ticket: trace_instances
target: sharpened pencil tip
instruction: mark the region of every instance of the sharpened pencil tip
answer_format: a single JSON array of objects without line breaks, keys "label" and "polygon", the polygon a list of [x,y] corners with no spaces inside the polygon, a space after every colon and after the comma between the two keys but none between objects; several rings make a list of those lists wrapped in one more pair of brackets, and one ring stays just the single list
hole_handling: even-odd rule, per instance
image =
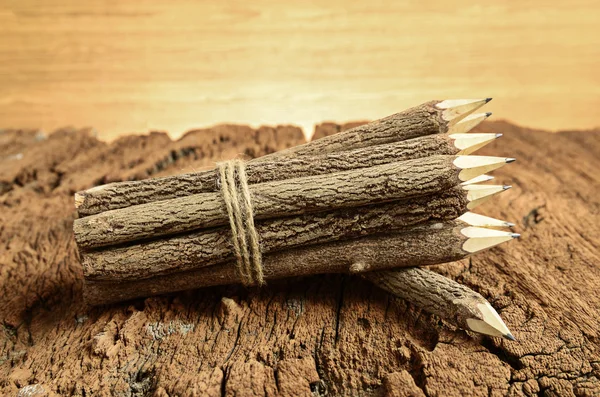
[{"label": "sharpened pencil tip", "polygon": [[466,212],[457,218],[459,220],[471,226],[488,228],[489,227],[507,227],[509,224],[509,222],[504,221],[481,215],[470,212]]},{"label": "sharpened pencil tip", "polygon": [[516,341],[516,338],[510,333],[506,333],[508,334],[504,334],[503,337],[508,340],[512,341]]},{"label": "sharpened pencil tip", "polygon": [[506,226],[511,227],[517,226],[513,223],[509,222],[505,222]]},{"label": "sharpened pencil tip", "polygon": [[[434,105],[436,108],[441,110],[441,117],[446,122],[448,127],[452,127],[453,126],[470,115],[476,110],[485,105],[486,101],[485,99],[452,99],[441,101]],[[486,114],[482,113],[481,112],[482,117]],[[483,117],[479,121],[483,120]]]},{"label": "sharpened pencil tip", "polygon": [[454,146],[460,150],[456,155],[468,155],[474,152],[493,141],[493,140],[497,139],[496,135],[492,133],[468,134],[460,133],[462,134],[452,134],[448,135],[449,138],[454,139]]},{"label": "sharpened pencil tip", "polygon": [[518,233],[512,233],[511,236],[513,238],[519,238],[521,235]]},{"label": "sharpened pencil tip", "polygon": [[492,114],[492,112],[486,112],[486,118],[489,118]]},{"label": "sharpened pencil tip", "polygon": [[493,98],[486,98],[485,101],[486,103],[490,102]]},{"label": "sharpened pencil tip", "polygon": [[479,318],[470,318],[466,320],[467,325],[472,331],[495,337],[514,338],[510,331],[495,309],[486,300],[485,302],[476,305],[476,308],[479,309],[480,314]]},{"label": "sharpened pencil tip", "polygon": [[503,136],[503,134],[502,133],[498,133],[494,136],[497,138],[499,138]]},{"label": "sharpened pencil tip", "polygon": [[511,163],[517,160],[516,159],[516,158],[508,158],[504,161],[507,163]]},{"label": "sharpened pencil tip", "polygon": [[[459,154],[453,162],[454,165],[462,170],[459,175],[460,180],[465,181],[476,177],[487,172],[492,171],[506,165],[508,159],[503,157],[483,156],[477,156],[461,155]],[[494,137],[490,140],[496,139]]]},{"label": "sharpened pencil tip", "polygon": [[470,114],[462,119],[458,122],[454,124],[450,125],[447,131],[448,134],[463,134],[469,132],[482,122],[488,117],[488,113],[476,113],[474,114]]},{"label": "sharpened pencil tip", "polygon": [[503,185],[503,190],[507,190],[513,187],[510,185]]}]

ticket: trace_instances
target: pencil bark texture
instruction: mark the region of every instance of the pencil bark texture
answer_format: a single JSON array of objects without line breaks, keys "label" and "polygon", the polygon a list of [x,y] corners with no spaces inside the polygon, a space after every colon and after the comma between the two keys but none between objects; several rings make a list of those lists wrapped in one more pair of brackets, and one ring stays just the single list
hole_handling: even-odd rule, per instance
[{"label": "pencil bark texture", "polygon": [[[448,221],[455,219],[466,211],[467,201],[465,191],[459,188],[454,188],[441,195],[421,197],[387,204],[346,209],[324,213],[310,214],[302,216],[263,221],[256,224],[263,253],[304,245],[309,245],[401,229],[421,223]],[[153,275],[187,270],[204,267],[234,259],[231,244],[231,232],[228,226],[209,230],[203,230],[193,233],[115,248],[111,247],[82,254],[82,263],[85,276],[90,279],[111,280],[142,279]]]},{"label": "pencil bark texture", "polygon": [[[415,226],[405,233],[368,236],[363,238],[296,248],[263,256],[263,273],[266,280],[271,280],[288,277],[332,273],[360,273],[382,269],[436,264],[441,262],[461,259],[469,254],[460,248],[466,238],[459,232],[465,225],[452,223]],[[182,272],[127,282],[107,282],[86,280],[85,297],[86,301],[94,305],[117,302],[134,298],[217,285],[240,283],[241,279],[233,263],[224,263],[189,272]]]},{"label": "pencil bark texture", "polygon": [[401,141],[427,135],[447,132],[447,124],[441,117],[442,111],[434,106],[441,101],[431,101],[373,122],[336,134],[324,137],[307,144],[297,146],[269,154],[264,158],[286,158],[292,155],[317,155],[321,154],[374,146]]},{"label": "pencil bark texture", "polygon": [[[277,181],[249,186],[256,220],[274,218],[396,200],[410,197],[427,195],[449,189],[459,183],[458,174],[459,169],[453,165],[454,156],[433,156],[423,160],[411,160],[338,173]],[[205,193],[196,195],[109,211],[76,220],[73,227],[78,246],[85,249],[112,245],[227,224],[229,219],[226,208],[220,193]]]},{"label": "pencil bark texture", "polygon": [[485,124],[478,132],[504,133],[504,137],[476,154],[517,157],[519,162],[494,172],[497,182],[511,184],[515,187],[481,208],[481,214],[518,223],[514,231],[522,234],[522,238],[459,262],[433,267],[437,271],[477,291],[497,309],[518,341],[512,342],[477,336],[447,326],[441,319],[389,294],[360,277],[346,274],[310,276],[268,281],[268,288],[246,288],[240,285],[219,286],[93,308],[84,306],[83,275],[73,233],[73,193],[101,183],[191,172],[240,153],[265,154],[300,142],[302,132],[289,127],[252,129],[240,126],[225,126],[193,132],[174,142],[165,134],[123,137],[111,143],[100,142],[84,131],[59,131],[42,140],[36,131],[0,131],[0,367],[0,395],[15,396],[35,393],[64,396],[216,396],[376,396],[416,394],[431,396],[594,396],[599,394],[600,295],[594,293],[600,284],[598,271],[600,238],[599,212],[600,131],[546,133],[499,122]]}]

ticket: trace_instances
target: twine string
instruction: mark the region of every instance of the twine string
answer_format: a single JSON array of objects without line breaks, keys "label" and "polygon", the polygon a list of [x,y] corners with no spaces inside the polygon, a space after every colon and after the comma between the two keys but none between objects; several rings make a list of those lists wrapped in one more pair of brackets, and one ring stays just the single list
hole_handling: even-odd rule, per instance
[{"label": "twine string", "polygon": [[228,215],[232,236],[233,251],[236,258],[236,267],[241,280],[244,285],[264,285],[264,279],[262,267],[262,257],[258,235],[254,223],[252,202],[245,169],[245,163],[238,159],[217,163],[221,186],[221,192]]}]

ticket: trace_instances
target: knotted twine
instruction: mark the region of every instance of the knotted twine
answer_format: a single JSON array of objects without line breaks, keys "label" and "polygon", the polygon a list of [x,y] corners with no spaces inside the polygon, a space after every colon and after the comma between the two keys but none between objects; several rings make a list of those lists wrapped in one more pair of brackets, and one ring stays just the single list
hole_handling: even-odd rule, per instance
[{"label": "knotted twine", "polygon": [[227,211],[232,234],[233,249],[236,259],[236,268],[244,285],[260,285],[264,284],[262,265],[262,257],[258,235],[254,225],[253,210],[247,178],[245,171],[245,163],[241,160],[236,159],[217,163],[221,186],[221,192]]}]

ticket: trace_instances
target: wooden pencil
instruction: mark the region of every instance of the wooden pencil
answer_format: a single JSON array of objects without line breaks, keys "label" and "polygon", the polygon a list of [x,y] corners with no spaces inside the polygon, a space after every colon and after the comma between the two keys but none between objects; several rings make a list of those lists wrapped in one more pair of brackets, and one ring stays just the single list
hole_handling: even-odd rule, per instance
[{"label": "wooden pencil", "polygon": [[427,135],[443,133],[465,133],[479,123],[476,118],[460,125],[461,121],[491,100],[491,98],[481,99],[437,100],[428,102],[373,122],[342,132],[318,139],[314,141],[270,154],[263,158],[268,158],[312,155],[316,154],[334,152],[385,144]]},{"label": "wooden pencil", "polygon": [[406,300],[428,312],[436,315],[460,328],[495,337],[502,337],[509,340],[516,340],[496,311],[483,296],[467,287],[453,280],[425,268],[411,267],[413,268],[398,269],[364,273],[362,276],[379,287],[395,296]]}]

